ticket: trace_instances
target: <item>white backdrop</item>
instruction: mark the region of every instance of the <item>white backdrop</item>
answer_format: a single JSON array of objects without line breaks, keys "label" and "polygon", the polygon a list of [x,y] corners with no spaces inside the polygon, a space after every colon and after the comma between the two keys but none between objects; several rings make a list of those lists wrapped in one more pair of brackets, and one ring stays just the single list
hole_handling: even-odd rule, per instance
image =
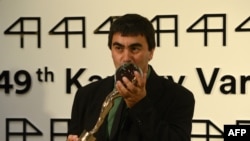
[{"label": "white backdrop", "polygon": [[[192,135],[192,141],[205,140],[205,136],[198,139],[196,135],[206,135],[206,123],[211,127],[210,140],[223,140],[220,132],[225,124],[236,124],[236,121],[250,123],[249,84],[240,82],[245,78],[250,77],[249,55],[250,35],[249,31],[243,32],[234,31],[238,26],[248,19],[250,2],[246,0],[237,1],[233,0],[208,0],[202,1],[198,0],[178,1],[167,0],[143,1],[136,1],[132,0],[122,1],[111,0],[107,1],[79,0],[70,1],[62,0],[18,0],[0,0],[0,126],[0,140],[32,140],[41,141],[64,140],[65,136],[59,137],[53,133],[65,133],[67,129],[65,122],[55,124],[55,127],[51,131],[51,119],[69,119],[73,100],[76,89],[75,85],[69,85],[71,89],[70,93],[66,93],[67,76],[72,79],[80,69],[86,69],[77,79],[82,86],[90,83],[89,77],[97,75],[103,78],[114,73],[114,68],[109,50],[107,46],[107,34],[94,34],[94,30],[111,16],[120,16],[126,13],[138,13],[151,20],[157,16],[164,15],[177,15],[178,37],[177,36],[178,46],[174,44],[174,34],[160,33],[160,46],[156,48],[156,52],[151,63],[160,75],[171,76],[177,83],[181,76],[185,79],[182,84],[194,93],[196,102]],[[69,25],[69,31],[81,31],[81,22],[77,20],[70,20],[73,17],[85,17],[85,47],[83,47],[83,40],[81,35],[69,35],[68,49],[65,45],[65,35],[52,35],[48,33],[62,20],[68,17]],[[38,45],[37,35],[24,35],[23,47],[21,48],[20,36],[4,32],[20,18],[24,21],[24,31],[37,31],[37,20],[30,20],[26,17],[32,17],[40,20],[40,49]],[[205,45],[204,32],[187,32],[188,28],[203,16],[208,16],[206,23],[203,18],[193,29],[204,29],[204,24],[208,23],[208,29],[222,29],[222,16],[216,17],[211,16],[225,14],[225,37],[220,30],[214,33],[208,32],[207,41],[207,46]],[[32,125],[40,131],[42,135],[22,137],[10,134],[16,132],[24,132],[22,122],[13,120],[19,119],[27,125],[27,132],[38,133]],[[161,30],[174,28],[174,23],[172,19],[165,20],[161,19]],[[201,70],[207,84],[211,84],[211,92],[205,94],[201,76],[197,73],[199,68]],[[17,24],[11,28],[11,32],[21,31],[21,19]],[[58,27],[55,31],[64,31],[65,20],[62,25]],[[242,28],[249,30],[250,26],[250,21],[247,21]],[[16,90],[23,90],[27,87],[27,91],[17,94]],[[109,26],[108,22],[101,30],[107,30]],[[240,90],[245,86],[245,94]],[[213,84],[212,75],[216,78]],[[224,90],[232,93],[225,94]],[[152,22],[156,28],[156,21]],[[27,82],[29,75],[31,82]],[[223,46],[223,39],[226,40]],[[211,135],[218,135],[216,138]],[[70,75],[66,75],[70,70]],[[8,88],[8,84],[13,88]]]}]

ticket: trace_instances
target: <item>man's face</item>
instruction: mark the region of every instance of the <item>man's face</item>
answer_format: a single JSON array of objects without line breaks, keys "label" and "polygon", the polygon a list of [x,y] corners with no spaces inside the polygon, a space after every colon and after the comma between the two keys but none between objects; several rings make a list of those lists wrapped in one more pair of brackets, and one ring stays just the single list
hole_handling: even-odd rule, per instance
[{"label": "man's face", "polygon": [[138,35],[136,36],[123,36],[119,33],[115,33],[112,38],[111,51],[114,64],[116,68],[116,69],[126,62],[134,63],[135,64],[142,69],[143,72],[147,72],[148,66],[148,62],[152,59],[154,51],[154,49],[153,48],[150,52],[148,49],[148,45],[145,36]]}]

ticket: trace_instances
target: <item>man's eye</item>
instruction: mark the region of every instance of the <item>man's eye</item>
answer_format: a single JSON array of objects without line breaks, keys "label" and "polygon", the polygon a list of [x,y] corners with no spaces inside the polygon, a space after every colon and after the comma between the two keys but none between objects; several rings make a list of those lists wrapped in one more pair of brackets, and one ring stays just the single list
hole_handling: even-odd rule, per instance
[{"label": "man's eye", "polygon": [[123,49],[121,46],[114,46],[114,49],[120,51]]},{"label": "man's eye", "polygon": [[119,46],[115,46],[116,49],[119,50],[122,48]]},{"label": "man's eye", "polygon": [[140,48],[136,47],[133,47],[130,49],[134,50],[138,50]]},{"label": "man's eye", "polygon": [[136,52],[137,52],[141,49],[138,47],[131,47],[131,51]]}]

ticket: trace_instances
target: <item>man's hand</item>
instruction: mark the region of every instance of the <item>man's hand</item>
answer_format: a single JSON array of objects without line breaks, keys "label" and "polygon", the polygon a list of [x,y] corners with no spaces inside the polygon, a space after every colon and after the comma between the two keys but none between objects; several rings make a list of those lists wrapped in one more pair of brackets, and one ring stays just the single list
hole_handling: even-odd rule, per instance
[{"label": "man's hand", "polygon": [[67,141],[78,141],[79,139],[77,135],[69,135],[67,139]]},{"label": "man's hand", "polygon": [[[131,108],[142,99],[146,96],[146,79],[147,75],[145,72],[142,76],[139,72],[135,71],[134,74],[136,78],[136,82],[134,85],[131,81],[130,82],[128,78],[124,77],[122,79],[123,83],[121,81],[117,81],[116,86],[116,88],[121,96],[123,97],[125,101],[127,106],[130,108]],[[122,84],[124,83],[124,85]]]}]

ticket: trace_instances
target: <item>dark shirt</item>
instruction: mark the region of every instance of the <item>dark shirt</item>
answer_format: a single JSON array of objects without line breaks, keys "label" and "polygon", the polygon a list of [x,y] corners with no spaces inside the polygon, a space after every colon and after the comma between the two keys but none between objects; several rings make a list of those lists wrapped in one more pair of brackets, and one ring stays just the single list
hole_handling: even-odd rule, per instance
[{"label": "dark shirt", "polygon": [[[97,141],[104,141],[109,138],[110,141],[190,141],[190,137],[192,128],[192,120],[195,102],[193,94],[187,89],[163,77],[157,75],[151,66],[151,72],[149,77],[148,77],[146,86],[147,96],[131,108],[127,108],[124,102],[122,102],[117,112],[110,137],[108,137],[107,125],[107,121],[105,121],[97,133],[95,134]],[[70,134],[75,134],[80,135],[84,129],[88,131],[93,128],[99,116],[103,101],[106,97],[113,89],[114,77],[111,76],[99,81],[94,82],[79,89],[76,93],[72,109],[71,121],[68,132]]]}]

